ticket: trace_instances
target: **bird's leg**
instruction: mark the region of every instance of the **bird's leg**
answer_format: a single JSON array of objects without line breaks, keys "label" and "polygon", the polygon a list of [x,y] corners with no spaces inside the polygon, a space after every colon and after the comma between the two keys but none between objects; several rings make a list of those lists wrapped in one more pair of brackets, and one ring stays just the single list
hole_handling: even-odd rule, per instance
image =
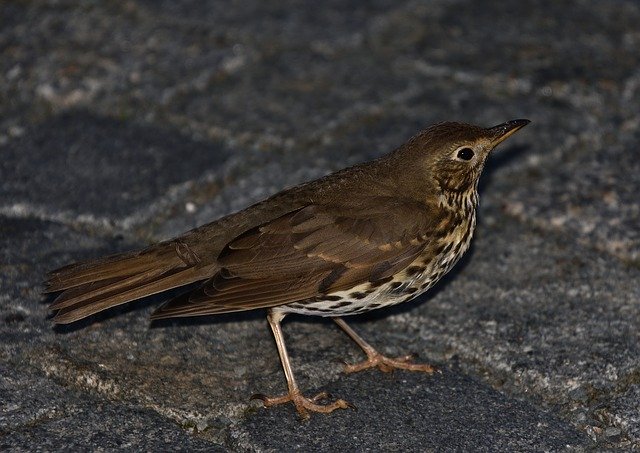
[{"label": "bird's leg", "polygon": [[438,370],[433,365],[410,363],[414,356],[410,355],[395,358],[390,358],[385,356],[380,353],[360,336],[350,327],[346,323],[343,319],[336,317],[333,319],[340,328],[343,329],[348,336],[357,343],[367,356],[367,360],[354,364],[345,364],[344,371],[350,373],[361,371],[373,367],[377,367],[384,372],[389,372],[395,369],[401,369],[424,372],[430,374]]},{"label": "bird's leg", "polygon": [[261,399],[265,407],[268,407],[289,402],[293,403],[301,418],[305,419],[309,418],[309,412],[329,413],[337,409],[345,409],[353,406],[341,399],[325,405],[317,404],[319,401],[328,397],[327,393],[323,392],[311,398],[304,397],[300,391],[295,380],[289,358],[286,348],[280,322],[284,318],[284,314],[269,310],[267,318],[273,333],[288,386],[288,394],[276,397],[268,397],[264,395],[255,395],[251,398]]}]

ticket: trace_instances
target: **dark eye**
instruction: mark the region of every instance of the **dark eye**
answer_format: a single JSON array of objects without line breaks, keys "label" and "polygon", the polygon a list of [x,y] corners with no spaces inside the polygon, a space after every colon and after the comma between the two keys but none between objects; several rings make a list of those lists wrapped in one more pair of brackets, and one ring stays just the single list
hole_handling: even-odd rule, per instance
[{"label": "dark eye", "polygon": [[457,156],[460,159],[467,161],[472,159],[474,155],[473,149],[469,148],[463,148],[458,151]]}]

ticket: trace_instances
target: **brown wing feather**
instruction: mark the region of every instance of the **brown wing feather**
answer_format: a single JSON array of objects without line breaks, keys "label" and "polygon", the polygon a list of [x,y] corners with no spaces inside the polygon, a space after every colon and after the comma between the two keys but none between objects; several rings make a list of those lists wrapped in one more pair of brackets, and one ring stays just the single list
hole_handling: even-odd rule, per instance
[{"label": "brown wing feather", "polygon": [[436,210],[422,203],[386,198],[368,199],[363,206],[371,206],[370,210],[354,209],[354,205],[332,206],[310,205],[248,231],[229,242],[217,260],[222,270],[189,296],[182,296],[161,307],[153,317],[157,319],[175,316],[190,316],[237,311],[276,306],[308,299],[392,275],[409,265],[424,248],[430,231],[440,220]]},{"label": "brown wing feather", "polygon": [[162,319],[166,318],[216,314],[271,307],[288,303],[307,298],[316,291],[315,283],[312,279],[296,278],[285,281],[281,280],[274,281],[261,279],[248,281],[244,280],[236,285],[233,278],[226,283],[218,275],[190,294],[180,296],[166,304],[152,314],[151,319]]}]

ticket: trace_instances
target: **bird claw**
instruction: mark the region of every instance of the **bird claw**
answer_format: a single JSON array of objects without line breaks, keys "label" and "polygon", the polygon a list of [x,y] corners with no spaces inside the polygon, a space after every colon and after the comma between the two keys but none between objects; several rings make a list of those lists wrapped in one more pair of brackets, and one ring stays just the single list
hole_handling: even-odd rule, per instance
[{"label": "bird claw", "polygon": [[264,401],[265,400],[269,398],[265,395],[260,393],[256,393],[250,396],[250,400],[257,400],[259,399]]},{"label": "bird claw", "polygon": [[429,364],[420,364],[412,363],[415,357],[415,354],[411,354],[396,358],[387,357],[379,353],[375,352],[370,355],[367,360],[354,364],[349,364],[345,362],[344,369],[345,373],[349,374],[371,368],[376,367],[384,372],[391,372],[397,369],[402,369],[412,371],[423,372],[428,374],[432,374],[435,372],[440,372],[440,370]]},{"label": "bird claw", "polygon": [[278,397],[269,397],[263,394],[253,394],[250,399],[261,399],[265,407],[269,407],[290,402],[294,404],[299,415],[304,421],[310,417],[310,412],[329,413],[337,409],[345,409],[349,408],[358,410],[353,404],[341,399],[337,399],[331,403],[325,404],[318,404],[320,400],[331,398],[330,394],[326,392],[321,392],[310,398],[305,397],[298,391],[294,391]]},{"label": "bird claw", "polygon": [[309,399],[312,401],[312,402],[317,403],[322,400],[331,398],[331,396],[329,393],[322,391],[324,392],[321,392]]}]

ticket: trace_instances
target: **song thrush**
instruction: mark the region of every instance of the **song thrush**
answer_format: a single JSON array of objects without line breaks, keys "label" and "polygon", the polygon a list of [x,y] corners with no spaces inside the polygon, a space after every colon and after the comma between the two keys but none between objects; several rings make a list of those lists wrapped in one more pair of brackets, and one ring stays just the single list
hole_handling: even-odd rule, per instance
[{"label": "song thrush", "polygon": [[45,292],[62,292],[49,307],[56,312],[55,323],[70,323],[111,307],[181,286],[197,283],[197,287],[166,303],[152,315],[152,319],[206,315],[266,308],[288,385],[288,392],[280,397],[260,396],[266,406],[292,401],[302,418],[308,417],[309,411],[326,413],[350,406],[343,399],[322,405],[323,393],[311,398],[304,397],[296,384],[279,322],[289,313],[331,317],[366,352],[367,360],[359,364],[345,366],[348,373],[376,366],[384,371],[399,368],[430,373],[434,370],[429,364],[412,364],[409,357],[394,359],[383,356],[357,334],[339,316],[356,314],[408,301],[425,292],[450,270],[468,248],[475,228],[478,180],[487,158],[494,147],[527,124],[529,120],[519,119],[489,128],[451,122],[437,124],[419,133],[394,151],[382,157],[285,190],[246,209],[190,231],[181,236],[140,250],[67,266],[50,273]]}]

